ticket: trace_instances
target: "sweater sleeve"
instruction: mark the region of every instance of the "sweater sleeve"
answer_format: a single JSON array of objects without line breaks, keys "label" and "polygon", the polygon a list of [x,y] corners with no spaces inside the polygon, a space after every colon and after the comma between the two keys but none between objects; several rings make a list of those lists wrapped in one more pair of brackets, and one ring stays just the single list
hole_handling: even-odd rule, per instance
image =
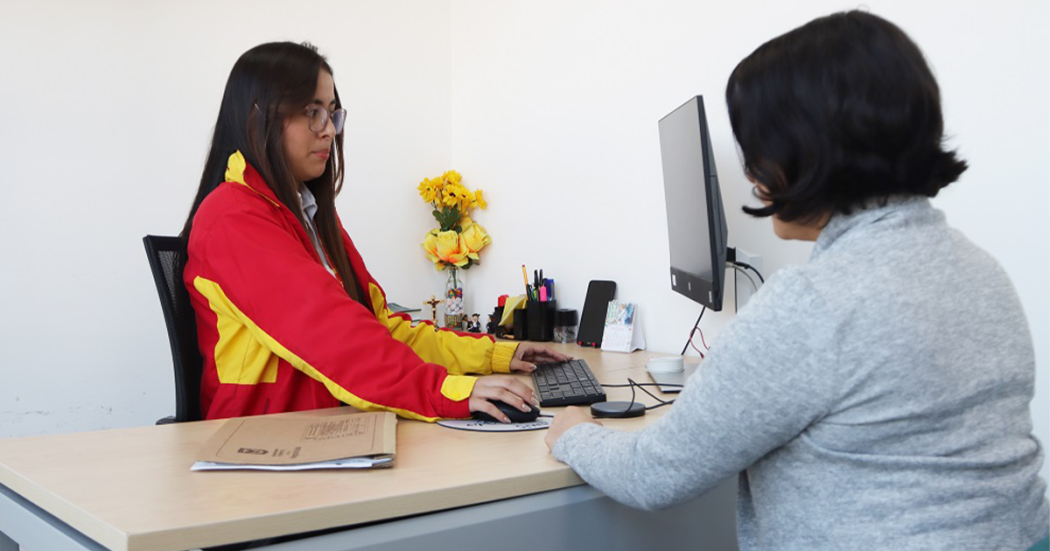
[{"label": "sweater sleeve", "polygon": [[828,410],[836,393],[834,329],[830,312],[800,274],[782,269],[725,328],[697,373],[692,376],[668,413],[648,427],[632,434],[587,423],[571,428],[557,441],[552,454],[573,468],[584,480],[618,501],[640,508],[652,509],[668,507],[696,497],[761,459],[764,455],[796,437]]},{"label": "sweater sleeve", "polygon": [[[391,337],[389,331],[366,307],[350,298],[336,279],[308,254],[294,232],[260,202],[224,210],[207,228],[197,227],[191,237],[191,255],[197,254],[200,268],[192,283],[204,295],[220,320],[218,329],[222,334],[224,322],[249,329],[252,342],[235,337],[216,346],[216,357],[237,348],[236,357],[250,358],[255,342],[317,381],[322,382],[336,399],[364,410],[386,409],[407,417],[431,421],[440,417],[469,417],[466,398],[470,396],[476,378],[447,373],[443,367],[420,358],[409,346]],[[251,193],[235,189],[230,193]]]}]

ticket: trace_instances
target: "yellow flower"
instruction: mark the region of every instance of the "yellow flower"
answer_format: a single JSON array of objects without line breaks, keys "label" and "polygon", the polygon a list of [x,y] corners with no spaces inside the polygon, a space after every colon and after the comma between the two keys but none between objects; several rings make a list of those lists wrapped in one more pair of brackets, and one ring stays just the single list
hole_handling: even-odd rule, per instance
[{"label": "yellow flower", "polygon": [[487,209],[487,203],[483,197],[483,190],[479,189],[474,192],[473,196],[473,200],[470,206],[473,207],[472,208],[476,206],[482,209]]},{"label": "yellow flower", "polygon": [[425,202],[430,203],[434,202],[440,189],[440,182],[436,180],[432,180],[426,177],[419,185],[417,188],[421,196]]},{"label": "yellow flower", "polygon": [[442,192],[442,200],[443,204],[449,207],[458,207],[461,212],[465,210],[464,206],[469,204],[470,193],[465,187],[460,184],[446,184]]},{"label": "yellow flower", "polygon": [[462,180],[461,174],[453,170],[445,172],[441,178],[445,181],[454,184],[460,184]]},{"label": "yellow flower", "polygon": [[437,240],[436,236],[438,232],[436,229],[428,232],[425,237],[423,242],[421,245],[425,252],[428,259],[435,263],[439,269],[441,268],[440,264],[441,260],[437,255]]},{"label": "yellow flower", "polygon": [[445,267],[445,264],[461,267],[468,263],[467,251],[461,247],[459,234],[453,230],[442,232],[436,229],[429,231],[421,245],[426,252],[428,259],[435,263],[435,267],[439,270]]},{"label": "yellow flower", "polygon": [[479,224],[470,221],[469,225],[463,226],[460,237],[461,248],[466,251],[467,256],[475,261],[479,260],[478,252],[493,241],[485,229]]}]

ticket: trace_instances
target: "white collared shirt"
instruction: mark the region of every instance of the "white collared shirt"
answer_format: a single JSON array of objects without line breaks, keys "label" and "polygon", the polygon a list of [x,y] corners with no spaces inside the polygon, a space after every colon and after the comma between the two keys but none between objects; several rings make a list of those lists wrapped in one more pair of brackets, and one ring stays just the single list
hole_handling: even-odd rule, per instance
[{"label": "white collared shirt", "polygon": [[313,220],[318,208],[316,200],[314,196],[306,186],[302,186],[299,191],[301,199],[302,210],[307,224],[308,233],[323,266],[335,277],[335,273],[328,261],[328,259],[320,242]]}]

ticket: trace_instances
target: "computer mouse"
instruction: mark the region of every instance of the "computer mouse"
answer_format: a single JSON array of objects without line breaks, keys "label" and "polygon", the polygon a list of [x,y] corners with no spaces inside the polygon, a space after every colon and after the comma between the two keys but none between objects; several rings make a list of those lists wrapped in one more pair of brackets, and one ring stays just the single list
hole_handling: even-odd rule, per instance
[{"label": "computer mouse", "polygon": [[[540,412],[539,408],[530,405],[532,409],[528,412],[524,412],[513,406],[504,402],[494,400],[490,402],[495,406],[509,418],[512,423],[527,423],[535,421],[538,417]],[[496,422],[500,422],[499,420],[484,412],[476,411],[472,413],[472,419]]]}]

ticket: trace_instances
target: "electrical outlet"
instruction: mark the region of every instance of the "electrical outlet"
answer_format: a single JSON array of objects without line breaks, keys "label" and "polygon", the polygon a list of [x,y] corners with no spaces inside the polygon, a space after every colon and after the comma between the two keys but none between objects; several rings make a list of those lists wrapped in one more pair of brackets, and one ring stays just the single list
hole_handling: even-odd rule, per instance
[{"label": "electrical outlet", "polygon": [[[734,280],[736,299],[736,306],[738,310],[742,308],[762,284],[759,278],[754,271],[746,269],[740,270],[734,269]],[[749,265],[760,272],[762,271],[762,258],[739,248],[736,248],[736,258],[737,262]]]}]

